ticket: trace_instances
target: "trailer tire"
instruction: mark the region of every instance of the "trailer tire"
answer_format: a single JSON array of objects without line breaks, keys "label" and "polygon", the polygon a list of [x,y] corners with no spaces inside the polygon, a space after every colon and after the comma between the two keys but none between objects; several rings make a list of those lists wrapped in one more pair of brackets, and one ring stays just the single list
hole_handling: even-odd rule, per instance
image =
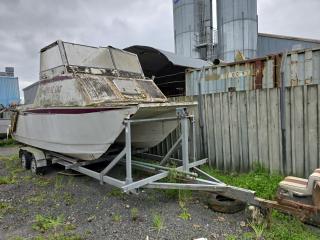
[{"label": "trailer tire", "polygon": [[38,175],[43,175],[44,171],[44,168],[43,167],[41,168],[37,166],[37,164],[36,160],[32,155],[30,167],[32,173]]},{"label": "trailer tire", "polygon": [[19,155],[21,163],[21,167],[25,169],[25,170],[29,170],[31,165],[30,156],[31,155],[27,152],[22,150],[20,150]]},{"label": "trailer tire", "polygon": [[239,212],[245,209],[246,207],[246,203],[243,202],[238,200],[233,199],[219,195],[215,194],[210,194],[210,195],[208,198],[207,202],[210,209],[217,212],[231,214]]}]

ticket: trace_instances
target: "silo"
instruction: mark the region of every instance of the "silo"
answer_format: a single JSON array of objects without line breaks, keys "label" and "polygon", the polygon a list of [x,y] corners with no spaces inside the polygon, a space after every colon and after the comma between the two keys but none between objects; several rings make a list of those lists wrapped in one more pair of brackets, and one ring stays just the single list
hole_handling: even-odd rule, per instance
[{"label": "silo", "polygon": [[212,16],[212,0],[173,0],[174,31],[175,43],[175,53],[186,57],[199,58],[206,60],[210,59],[213,51]]},{"label": "silo", "polygon": [[237,51],[243,53],[246,58],[252,58],[256,57],[257,53],[258,26],[257,5],[257,0],[217,0],[217,13],[218,35],[219,57],[225,61],[230,62],[234,61]]}]

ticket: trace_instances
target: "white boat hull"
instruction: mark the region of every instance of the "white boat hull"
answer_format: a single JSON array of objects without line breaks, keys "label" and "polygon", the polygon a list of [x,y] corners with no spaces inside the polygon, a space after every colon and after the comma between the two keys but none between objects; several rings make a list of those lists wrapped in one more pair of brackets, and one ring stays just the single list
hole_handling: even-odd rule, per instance
[{"label": "white boat hull", "polygon": [[[19,115],[16,126],[16,130],[13,134],[14,139],[22,143],[42,149],[63,154],[81,160],[94,160],[102,156],[114,142],[125,144],[124,124],[123,123],[124,119],[130,116],[133,120],[138,119],[159,118],[172,117],[176,116],[176,107],[186,106],[186,104],[172,103],[156,104],[141,104],[139,107],[135,106],[127,108],[117,109],[109,109],[102,111],[87,113],[78,113],[89,108],[70,109],[64,108],[62,113],[55,109],[47,110],[44,112],[40,109],[35,110],[35,112],[28,110],[24,111]],[[155,146],[165,139],[178,125],[178,121],[162,121],[158,122],[148,122],[131,125],[131,142],[133,148],[149,148]],[[91,110],[95,111],[93,107]],[[70,111],[67,113],[63,112]]]},{"label": "white boat hull", "polygon": [[93,160],[98,158],[107,151],[110,146],[122,131],[124,127],[123,120],[130,115],[136,112],[137,107],[112,110],[98,112],[78,114],[63,114],[41,113],[28,113],[20,114],[18,118],[16,131],[12,136],[18,141],[45,150],[56,152],[82,160]]},{"label": "white boat hull", "polygon": [[[155,146],[162,142],[178,125],[178,121],[154,121],[150,122],[137,123],[131,125],[131,143],[134,148],[139,148],[141,149],[146,148],[150,148]],[[161,104],[140,104],[139,109],[131,119],[134,120],[140,119],[159,118],[176,117],[176,108],[180,107],[189,106],[192,104],[188,103],[163,103]],[[123,131],[116,141],[120,143],[125,143],[125,135]]]}]

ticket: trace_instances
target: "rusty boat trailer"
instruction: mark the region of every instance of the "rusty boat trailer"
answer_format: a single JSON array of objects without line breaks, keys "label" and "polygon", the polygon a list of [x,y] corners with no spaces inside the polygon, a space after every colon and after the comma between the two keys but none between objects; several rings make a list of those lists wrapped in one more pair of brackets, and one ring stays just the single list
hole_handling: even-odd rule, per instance
[{"label": "rusty boat trailer", "polygon": [[[27,146],[21,147],[19,154],[23,168],[30,169],[34,173],[39,173],[43,169],[53,164],[63,165],[66,170],[72,170],[98,180],[102,184],[106,183],[118,188],[127,193],[138,193],[138,189],[173,189],[199,191],[209,192],[246,203],[260,208],[267,209],[266,213],[269,214],[271,209],[276,209],[282,212],[294,215],[304,222],[320,226],[320,219],[313,221],[318,218],[320,209],[313,206],[289,200],[283,201],[271,201],[255,197],[255,191],[228,185],[201,170],[199,166],[209,163],[207,159],[196,160],[195,123],[193,115],[189,115],[186,108],[176,108],[177,117],[165,118],[152,118],[135,120],[129,118],[124,120],[125,130],[125,147],[116,154],[111,153],[104,157],[90,161],[81,161],[58,153]],[[181,135],[164,156],[155,155],[133,150],[131,146],[131,125],[154,121],[178,121],[181,128]],[[126,174],[125,179],[121,179],[109,176],[108,173],[118,164],[125,165],[125,170]],[[134,181],[132,175],[133,168],[153,175],[148,177]],[[88,168],[91,164],[101,163],[104,162],[109,164],[101,171],[92,170]],[[182,159],[175,159],[170,156],[177,151],[181,146]],[[169,176],[177,177],[181,182],[175,183],[164,181]],[[174,162],[175,167],[168,167],[167,162]],[[141,161],[141,159],[155,160],[152,163],[147,161]],[[193,155],[191,160],[189,155]],[[136,158],[140,160],[132,160]]]}]

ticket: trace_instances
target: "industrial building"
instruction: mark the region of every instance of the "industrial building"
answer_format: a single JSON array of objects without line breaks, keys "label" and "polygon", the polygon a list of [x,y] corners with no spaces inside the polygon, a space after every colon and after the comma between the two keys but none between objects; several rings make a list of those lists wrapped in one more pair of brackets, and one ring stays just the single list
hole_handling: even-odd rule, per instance
[{"label": "industrial building", "polygon": [[18,77],[14,76],[14,68],[12,67],[6,67],[4,72],[0,72],[0,105],[2,105],[6,107],[10,105],[11,104],[16,104],[20,102],[20,98],[19,87]]},{"label": "industrial building", "polygon": [[175,45],[175,53],[186,57],[199,58],[206,60],[211,60],[218,58],[227,62],[234,62],[238,52],[246,59],[250,59],[258,57],[263,57],[270,54],[282,52],[286,50],[293,50],[320,47],[320,40],[309,39],[286,36],[280,36],[271,34],[259,33],[258,28],[257,0],[216,0],[217,30],[213,29],[212,21],[213,19],[212,0],[173,0],[174,29]]},{"label": "industrial building", "polygon": [[[148,46],[131,46],[125,49],[138,55],[143,70],[147,77],[154,78],[155,82],[167,97],[180,96],[188,94],[195,95],[198,91],[198,87],[193,85],[192,94],[190,92],[190,86],[184,82],[190,80],[190,74],[186,74],[186,69],[198,69],[204,67],[212,66],[215,59],[220,59],[227,63],[250,59],[261,58],[265,59],[269,55],[275,55],[285,51],[311,49],[320,47],[320,40],[277,35],[273,34],[259,33],[258,28],[257,0],[216,0],[216,9],[213,9],[213,0],[173,0],[173,13],[174,31],[175,53],[153,48]],[[246,83],[248,88],[252,88],[249,82],[238,85],[239,79],[227,78],[221,84],[216,81],[209,84],[218,86],[211,89],[209,92],[224,91],[227,89],[244,89]],[[213,14],[216,10],[217,30],[213,26]],[[259,60],[257,66],[250,72],[254,72],[258,69],[264,69],[264,67],[259,65]],[[228,81],[232,83],[229,87],[220,87],[225,85]],[[274,67],[269,66],[270,69]]]},{"label": "industrial building", "polygon": [[186,69],[198,69],[203,67],[203,66],[207,67],[213,65],[210,62],[199,59],[186,57],[174,54],[174,53],[150,47],[146,46],[140,46],[136,45],[127,48],[124,50],[137,54],[144,73],[147,77],[155,79],[154,81],[164,94],[171,97],[185,95],[185,89]]}]

